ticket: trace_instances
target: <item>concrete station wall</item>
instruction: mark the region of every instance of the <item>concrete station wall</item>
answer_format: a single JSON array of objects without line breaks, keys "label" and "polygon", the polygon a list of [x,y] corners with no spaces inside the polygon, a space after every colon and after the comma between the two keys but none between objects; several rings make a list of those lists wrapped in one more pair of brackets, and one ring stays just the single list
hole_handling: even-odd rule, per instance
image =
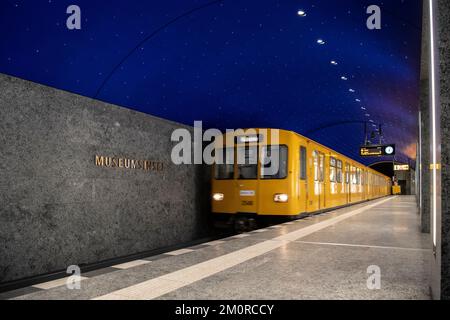
[{"label": "concrete station wall", "polygon": [[[206,230],[209,198],[207,169],[198,166],[177,166],[171,163],[170,156],[173,144],[170,139],[173,130],[184,126],[130,110],[8,76],[0,74],[0,283],[66,269],[70,265],[87,264],[177,244],[203,236]],[[150,169],[109,168],[96,165],[96,156],[111,157],[150,161],[142,164]],[[121,160],[122,166],[129,165],[128,160]]]}]

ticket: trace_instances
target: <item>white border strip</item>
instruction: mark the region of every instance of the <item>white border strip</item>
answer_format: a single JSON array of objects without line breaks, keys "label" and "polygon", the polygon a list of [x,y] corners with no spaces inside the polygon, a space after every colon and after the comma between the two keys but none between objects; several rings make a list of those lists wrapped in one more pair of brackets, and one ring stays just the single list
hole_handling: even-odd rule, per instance
[{"label": "white border strip", "polygon": [[379,246],[368,245],[350,244],[337,243],[323,242],[317,242],[299,241],[295,241],[296,243],[305,244],[319,245],[330,246],[354,247],[364,248],[383,249],[397,250],[412,251],[424,251],[428,252],[432,249],[414,248],[399,247]]},{"label": "white border strip", "polygon": [[[431,63],[430,67],[431,73],[431,96],[432,104],[431,102],[432,110],[432,164],[436,165],[436,154],[435,150],[436,142],[436,131],[435,127],[436,123],[436,99],[435,92],[436,88],[435,79],[435,53],[434,42],[435,44],[434,35],[434,12],[433,0],[429,0],[430,20],[430,53]],[[434,166],[432,172],[432,178],[433,186],[432,184],[433,206],[433,243],[435,247],[437,243],[436,236],[436,171]]]}]

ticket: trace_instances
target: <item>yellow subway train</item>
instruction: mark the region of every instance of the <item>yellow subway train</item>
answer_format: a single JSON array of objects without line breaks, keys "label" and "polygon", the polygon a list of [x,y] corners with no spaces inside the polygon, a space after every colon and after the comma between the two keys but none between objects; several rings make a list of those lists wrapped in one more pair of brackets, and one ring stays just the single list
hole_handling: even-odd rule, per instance
[{"label": "yellow subway train", "polygon": [[[391,195],[391,182],[390,178],[303,136],[294,132],[275,129],[255,129],[251,135],[247,131],[227,133],[216,141],[215,149],[216,155],[220,154],[224,160],[213,165],[212,180],[212,210],[215,215],[229,218],[244,217],[287,217],[296,218],[304,214],[310,214]],[[278,164],[275,171],[271,167],[271,154],[275,154]],[[277,141],[276,145],[271,143]]]}]

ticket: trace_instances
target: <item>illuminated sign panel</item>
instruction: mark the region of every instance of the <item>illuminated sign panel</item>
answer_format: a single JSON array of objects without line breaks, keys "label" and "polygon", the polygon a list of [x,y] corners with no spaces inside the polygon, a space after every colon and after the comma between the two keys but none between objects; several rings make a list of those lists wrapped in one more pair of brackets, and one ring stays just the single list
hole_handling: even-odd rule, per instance
[{"label": "illuminated sign panel", "polygon": [[240,136],[236,137],[236,143],[240,144],[251,143],[255,143],[262,142],[263,140],[263,136],[261,135],[249,135],[247,136]]},{"label": "illuminated sign panel", "polygon": [[410,169],[409,165],[394,165],[394,171],[409,171]]},{"label": "illuminated sign panel", "polygon": [[395,155],[395,145],[372,145],[370,146],[364,146],[360,148],[360,156],[365,157],[369,157],[388,156]]}]

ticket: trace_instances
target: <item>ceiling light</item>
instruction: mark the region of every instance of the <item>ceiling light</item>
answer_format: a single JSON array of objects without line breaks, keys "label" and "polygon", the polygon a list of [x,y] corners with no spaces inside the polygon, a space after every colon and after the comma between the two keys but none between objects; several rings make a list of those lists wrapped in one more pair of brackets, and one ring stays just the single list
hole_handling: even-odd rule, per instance
[{"label": "ceiling light", "polygon": [[355,90],[353,89],[349,89],[349,92],[355,93]]},{"label": "ceiling light", "polygon": [[318,44],[323,45],[325,44],[325,41],[322,39],[318,39],[317,42]]},{"label": "ceiling light", "polygon": [[306,12],[302,10],[299,10],[297,13],[299,16],[304,17],[306,16]]},{"label": "ceiling light", "polygon": [[343,80],[346,81],[349,79],[347,77],[343,76],[341,76],[342,81]]},{"label": "ceiling light", "polygon": [[437,223],[437,219],[442,213],[440,202],[441,185],[439,175],[439,163],[441,162],[440,141],[439,123],[440,115],[439,86],[439,77],[438,73],[439,63],[435,56],[436,52],[440,48],[435,44],[437,35],[435,16],[436,14],[435,9],[436,1],[429,1],[430,41],[430,64],[431,96],[431,121],[432,125],[431,138],[431,166],[432,172],[431,187],[432,200],[431,204],[432,216],[432,227],[433,249],[434,256],[436,257],[436,250],[438,237],[438,233],[440,228]]},{"label": "ceiling light", "polygon": [[361,102],[361,100],[359,99],[355,99],[356,102]]},{"label": "ceiling light", "polygon": [[331,63],[333,65],[338,65],[338,63],[334,60],[332,60]]}]

